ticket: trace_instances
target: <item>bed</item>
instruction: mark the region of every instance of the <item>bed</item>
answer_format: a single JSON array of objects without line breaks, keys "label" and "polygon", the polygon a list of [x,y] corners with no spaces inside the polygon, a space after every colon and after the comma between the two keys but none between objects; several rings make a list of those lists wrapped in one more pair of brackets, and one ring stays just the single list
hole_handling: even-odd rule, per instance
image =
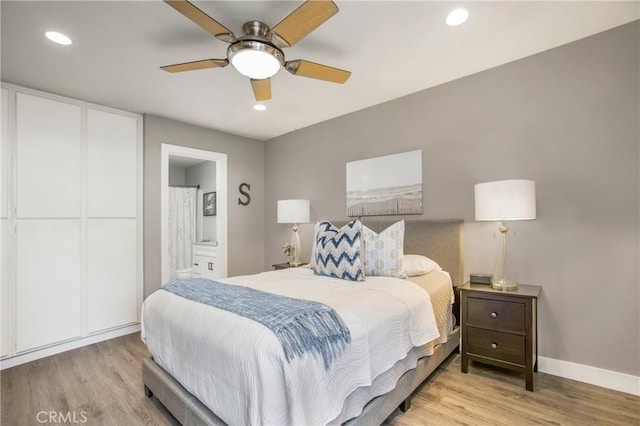
[{"label": "bed", "polygon": [[[384,331],[359,330],[357,320],[351,319],[346,311],[340,311],[352,331],[354,355],[340,357],[331,368],[344,371],[339,381],[308,364],[280,364],[269,356],[271,342],[249,332],[249,338],[259,341],[263,366],[250,365],[253,355],[245,353],[233,338],[241,339],[233,323],[225,323],[225,318],[217,318],[223,334],[217,338],[187,337],[192,329],[200,326],[208,330],[217,327],[205,317],[199,317],[201,308],[161,293],[151,307],[147,306],[143,315],[146,342],[153,357],[143,360],[143,378],[146,396],[155,396],[182,424],[271,423],[381,424],[396,408],[408,409],[411,394],[437,366],[459,346],[459,332],[451,317],[442,316],[424,319],[425,324],[435,321],[437,326],[436,334],[423,327],[416,317],[409,320],[417,330],[409,332],[410,337],[396,337],[392,329]],[[263,286],[278,281],[286,291],[296,293],[295,282],[302,282],[306,291],[321,301],[336,304],[334,299],[360,297],[358,292],[366,292],[366,299],[378,304],[390,300],[402,307],[419,297],[437,298],[440,311],[451,313],[452,284],[458,287],[462,273],[461,245],[462,220],[439,221],[405,221],[404,253],[422,254],[436,260],[447,272],[435,271],[424,276],[412,278],[394,290],[399,296],[383,294],[387,284],[382,277],[372,277],[359,285],[335,285],[329,280],[318,280],[311,271],[300,268],[259,274],[250,278],[240,277],[229,280],[232,284]],[[390,358],[372,354],[368,362],[353,363],[364,356],[366,345],[385,346]],[[226,356],[238,359],[239,367],[232,372],[215,362]],[[366,222],[366,226],[378,232],[393,223],[386,221]],[[364,313],[368,327],[375,315]],[[249,414],[241,413],[243,404],[252,407]],[[222,373],[203,374],[208,368]],[[283,372],[289,371],[284,379],[278,376]],[[317,402],[314,413],[310,401]],[[274,414],[269,413],[262,405],[267,405]],[[256,387],[255,394],[248,391],[252,386]],[[393,355],[394,348],[403,353]],[[337,402],[328,397],[336,394]],[[331,292],[324,289],[333,284]]]}]

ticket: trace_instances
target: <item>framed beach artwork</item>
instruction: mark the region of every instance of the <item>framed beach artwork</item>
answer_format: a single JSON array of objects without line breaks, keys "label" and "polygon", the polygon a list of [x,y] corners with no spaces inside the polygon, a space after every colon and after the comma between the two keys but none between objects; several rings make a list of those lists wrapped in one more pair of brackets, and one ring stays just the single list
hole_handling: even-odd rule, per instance
[{"label": "framed beach artwork", "polygon": [[203,216],[216,216],[216,192],[203,193]]},{"label": "framed beach artwork", "polygon": [[346,163],[347,205],[348,217],[368,216],[399,215],[422,214],[423,210],[422,193],[422,150],[412,151]]}]

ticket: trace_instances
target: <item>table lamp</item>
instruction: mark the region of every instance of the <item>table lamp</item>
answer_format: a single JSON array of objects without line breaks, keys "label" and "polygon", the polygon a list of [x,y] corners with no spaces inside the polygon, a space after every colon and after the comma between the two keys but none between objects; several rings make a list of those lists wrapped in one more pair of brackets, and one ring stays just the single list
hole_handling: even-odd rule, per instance
[{"label": "table lamp", "polygon": [[277,205],[277,223],[284,223],[293,224],[291,240],[290,244],[294,247],[294,253],[293,260],[288,263],[292,266],[298,266],[302,264],[300,257],[300,241],[298,233],[298,223],[308,223],[310,219],[310,204],[309,200],[297,199],[292,199],[288,200],[278,200]]},{"label": "table lamp", "polygon": [[517,289],[518,283],[507,279],[506,262],[506,235],[508,231],[507,221],[536,219],[535,182],[530,180],[503,180],[490,182],[475,184],[475,220],[480,221],[501,221],[500,232],[502,236],[502,256],[499,271],[501,275],[497,280],[493,280],[491,286],[495,289],[505,291],[512,291]]}]

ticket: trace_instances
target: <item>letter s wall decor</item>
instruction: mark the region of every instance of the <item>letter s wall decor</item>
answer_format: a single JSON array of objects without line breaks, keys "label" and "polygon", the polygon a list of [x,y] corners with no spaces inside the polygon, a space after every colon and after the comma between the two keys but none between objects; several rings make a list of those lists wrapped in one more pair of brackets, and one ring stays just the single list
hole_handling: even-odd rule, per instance
[{"label": "letter s wall decor", "polygon": [[245,183],[241,183],[239,186],[239,191],[242,196],[246,197],[246,199],[238,198],[238,204],[245,206],[249,205],[251,200],[251,198],[249,192],[250,188],[250,184]]}]

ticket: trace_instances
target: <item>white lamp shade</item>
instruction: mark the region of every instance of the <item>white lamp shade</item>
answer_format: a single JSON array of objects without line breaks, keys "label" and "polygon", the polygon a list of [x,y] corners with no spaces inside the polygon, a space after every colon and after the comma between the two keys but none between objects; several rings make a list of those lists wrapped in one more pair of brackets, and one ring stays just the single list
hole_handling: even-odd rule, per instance
[{"label": "white lamp shade", "polygon": [[498,181],[475,184],[475,220],[480,221],[513,220],[521,220],[536,219],[535,182],[530,180],[503,180]]},{"label": "white lamp shade", "polygon": [[310,220],[310,204],[309,200],[295,199],[290,200],[278,200],[277,205],[277,223],[308,223]]}]

